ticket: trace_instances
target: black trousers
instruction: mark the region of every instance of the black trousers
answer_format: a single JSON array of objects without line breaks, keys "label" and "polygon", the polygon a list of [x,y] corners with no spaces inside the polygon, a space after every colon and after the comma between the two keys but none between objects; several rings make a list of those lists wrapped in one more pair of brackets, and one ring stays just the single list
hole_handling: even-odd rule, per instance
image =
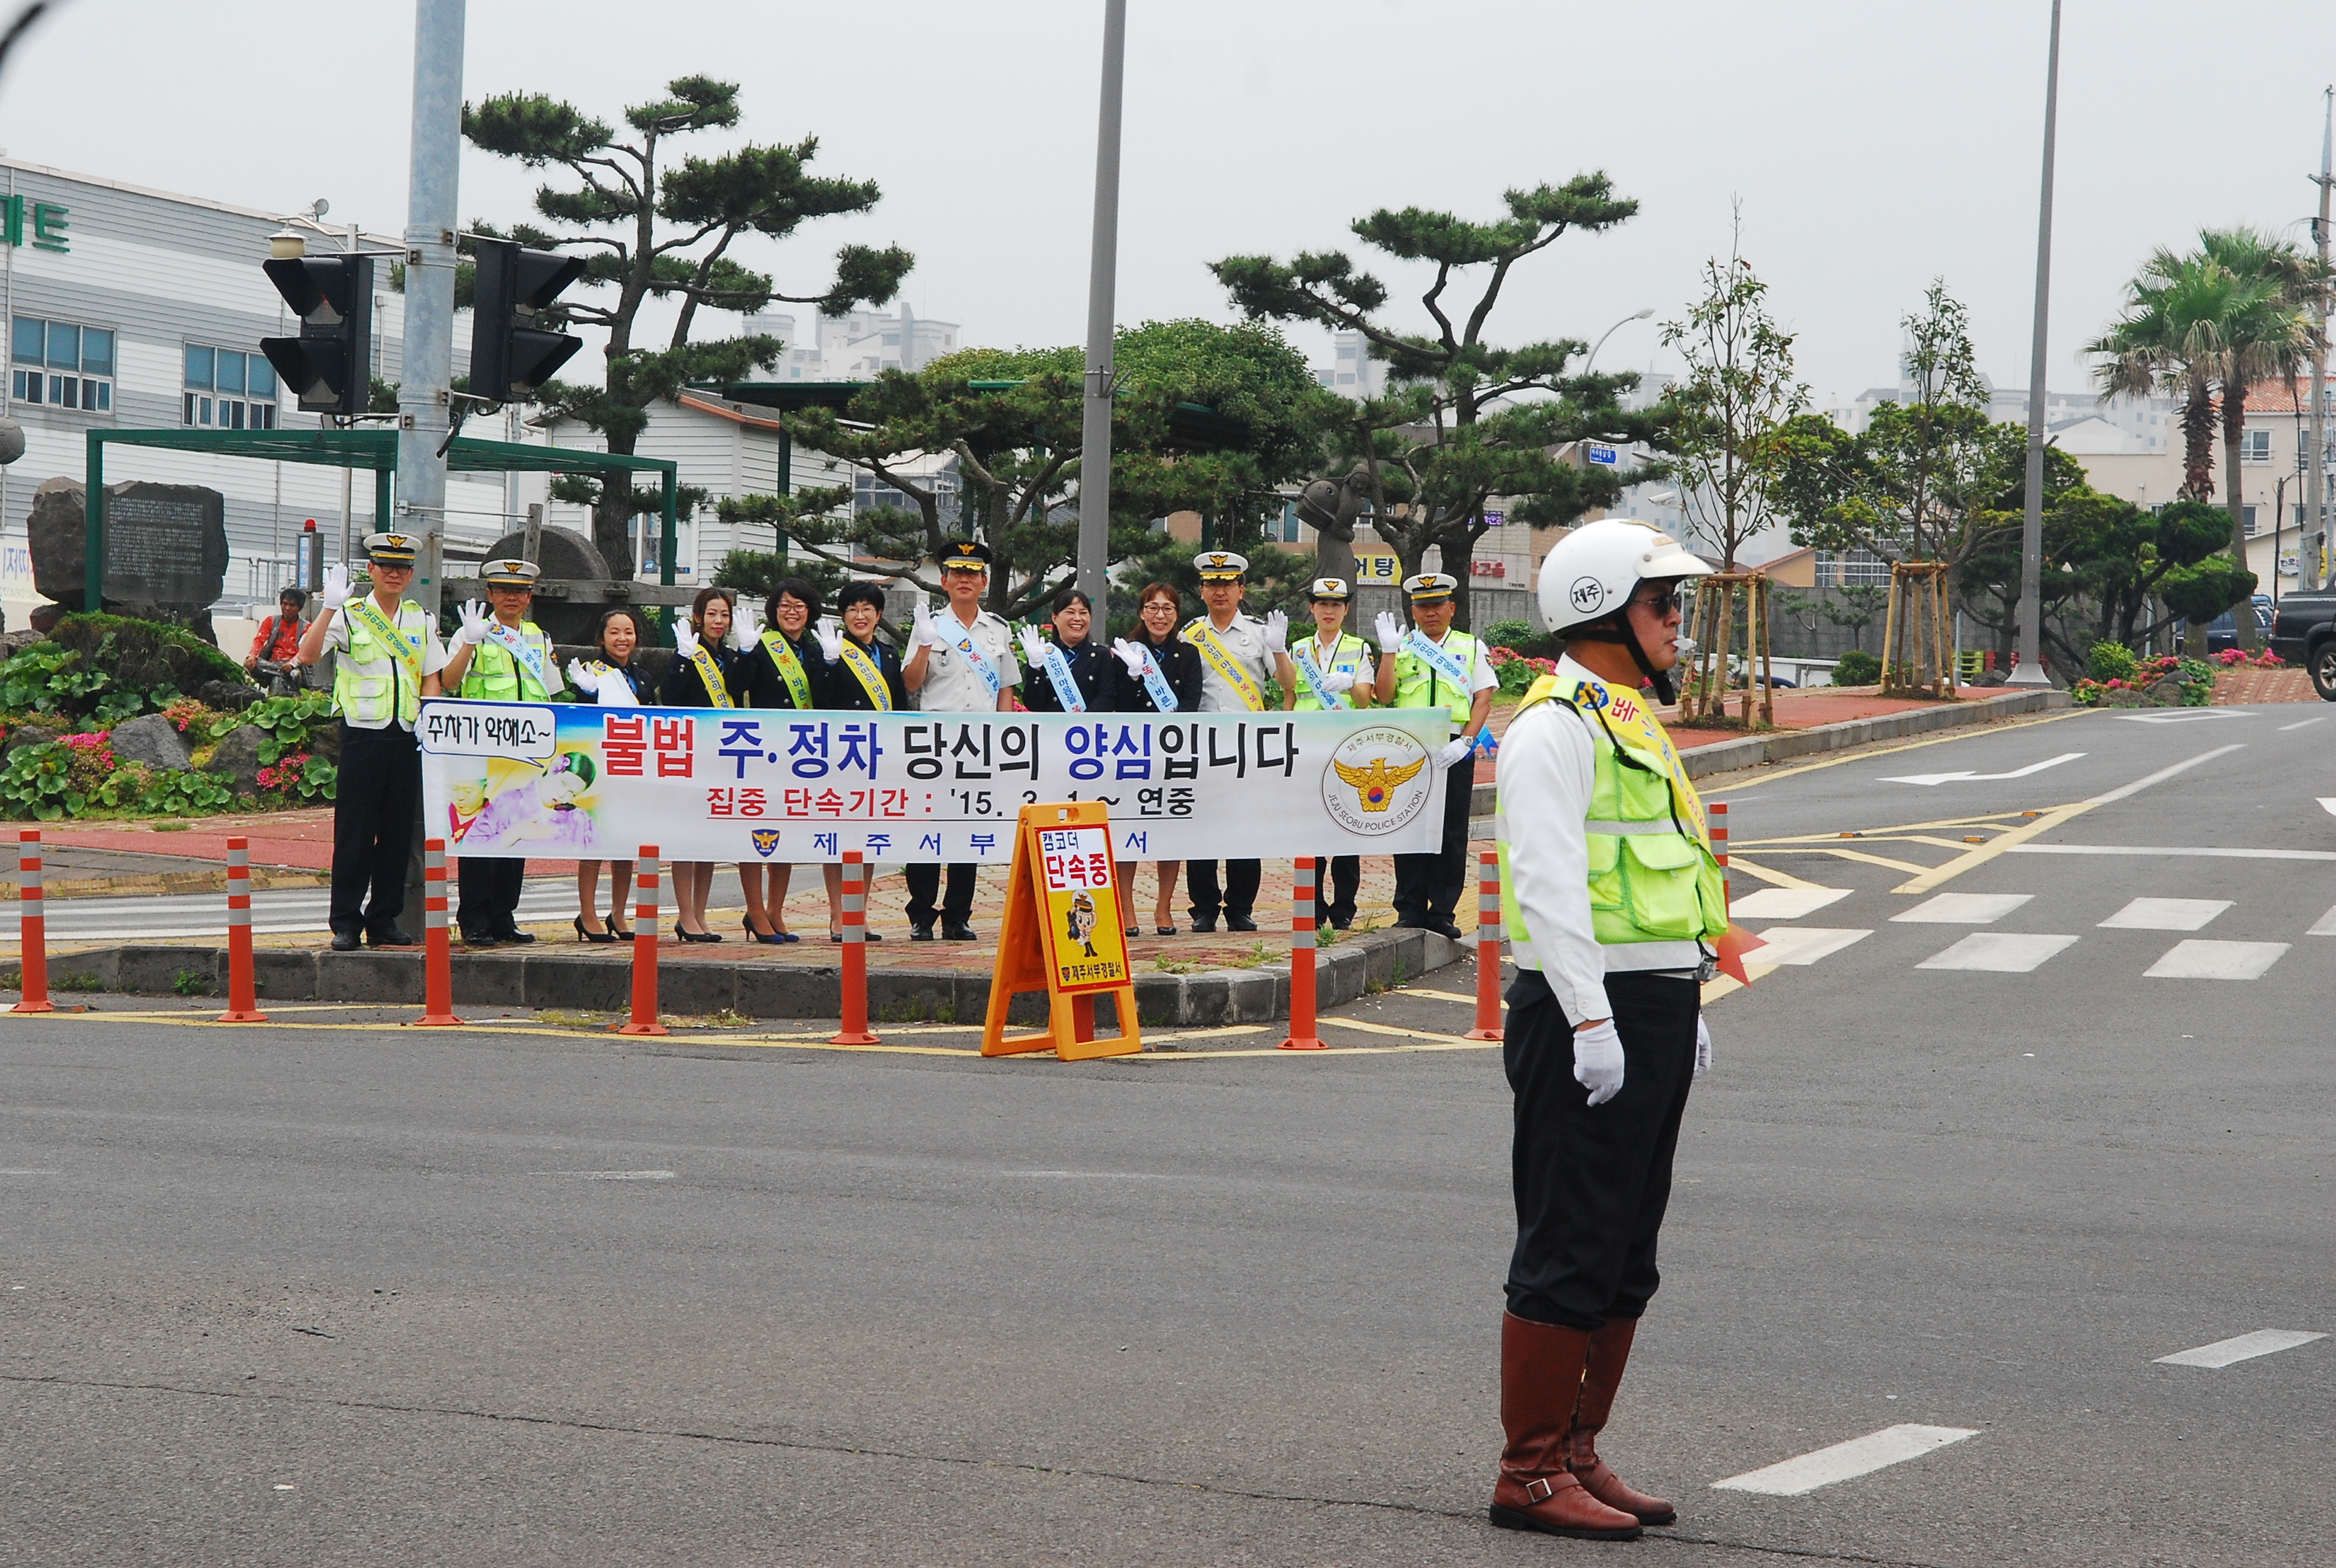
[{"label": "black trousers", "polygon": [[524,860],[465,857],[459,860],[458,877],[460,891],[459,926],[466,939],[502,936],[516,930],[515,914],[523,887]]},{"label": "black trousers", "polygon": [[1357,855],[1316,858],[1316,896],[1314,915],[1319,926],[1327,921],[1343,926],[1351,922],[1356,913],[1361,862]]},{"label": "black trousers", "polygon": [[977,881],[977,867],[971,863],[952,863],[947,866],[947,893],[938,910],[934,900],[941,886],[941,866],[936,863],[912,862],[904,867],[905,882],[910,895],[906,912],[913,923],[929,925],[939,914],[959,922],[969,920]]},{"label": "black trousers", "polygon": [[1217,861],[1187,861],[1185,872],[1192,916],[1196,920],[1214,920],[1220,912],[1245,919],[1251,918],[1261,878],[1260,860],[1230,860],[1223,862],[1224,874],[1221,890]]},{"label": "black trousers", "polygon": [[1506,1286],[1509,1312],[1531,1320],[1592,1331],[1608,1320],[1639,1318],[1660,1285],[1656,1243],[1670,1191],[1674,1154],[1692,1074],[1700,988],[1690,979],[1623,972],[1607,976],[1606,993],[1625,1056],[1624,1086],[1613,1098],[1592,1109],[1573,1074],[1572,1025],[1538,970],[1522,969],[1510,989],[1503,1060],[1514,1096],[1513,1174],[1519,1232]]},{"label": "black trousers", "polygon": [[1474,752],[1447,768],[1441,847],[1435,852],[1393,856],[1396,883],[1392,902],[1400,924],[1416,925],[1451,923],[1468,881],[1469,828],[1475,763]]},{"label": "black trousers", "polygon": [[378,731],[355,727],[342,723],[329,910],[329,928],[336,933],[385,929],[394,924],[404,911],[405,883],[421,794],[420,755],[415,735],[393,724]]}]

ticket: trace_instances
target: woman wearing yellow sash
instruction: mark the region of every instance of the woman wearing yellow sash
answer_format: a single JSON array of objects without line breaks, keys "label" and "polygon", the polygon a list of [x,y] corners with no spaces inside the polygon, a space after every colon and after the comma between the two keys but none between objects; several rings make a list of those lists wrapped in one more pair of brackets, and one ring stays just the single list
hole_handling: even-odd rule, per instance
[{"label": "woman wearing yellow sash", "polygon": [[[908,698],[899,652],[876,638],[885,601],[881,587],[875,581],[859,580],[845,584],[836,598],[841,625],[825,621],[815,628],[828,707],[856,712],[900,712],[907,709]],[[841,943],[842,867],[831,862],[824,869],[830,897],[830,940]],[[881,934],[868,929],[865,940],[881,941]],[[869,887],[872,890],[875,872],[869,868]]]},{"label": "woman wearing yellow sash", "polygon": [[[636,610],[620,605],[604,611],[595,639],[597,657],[589,664],[575,659],[569,667],[569,685],[604,706],[651,706],[654,692],[647,677],[635,658],[643,628]],[[579,940],[594,944],[632,940],[633,932],[627,920],[634,895],[633,861],[579,860],[577,875],[579,912],[572,923]],[[602,864],[608,869],[610,909],[604,921],[598,912],[598,890]]]},{"label": "woman wearing yellow sash", "polygon": [[[726,642],[732,627],[735,594],[731,589],[709,587],[695,595],[689,622],[675,627],[676,654],[661,695],[667,707],[728,708],[739,706],[747,684],[745,658]],[[686,862],[675,863],[676,934],[683,942],[719,942],[721,936],[706,929],[706,909],[715,862]]]},{"label": "woman wearing yellow sash", "polygon": [[[1194,713],[1200,709],[1204,669],[1197,649],[1176,634],[1183,611],[1181,596],[1175,587],[1155,580],[1139,589],[1139,621],[1133,638],[1114,644],[1124,671],[1117,684],[1118,709],[1124,713]],[[1182,862],[1155,862],[1156,891],[1153,926],[1156,936],[1177,934],[1173,905]],[[1133,914],[1135,862],[1123,862],[1117,870],[1123,890],[1124,923],[1131,932],[1139,929]]]},{"label": "woman wearing yellow sash", "polygon": [[[811,630],[822,608],[820,591],[804,579],[788,578],[776,583],[768,603],[770,627],[757,630],[751,610],[742,606],[730,640],[743,654],[749,706],[810,711],[824,706],[824,665]],[[791,885],[793,866],[786,863],[739,862],[738,870],[745,903],[745,930],[751,941],[780,946],[801,939],[786,929],[784,906]]]}]

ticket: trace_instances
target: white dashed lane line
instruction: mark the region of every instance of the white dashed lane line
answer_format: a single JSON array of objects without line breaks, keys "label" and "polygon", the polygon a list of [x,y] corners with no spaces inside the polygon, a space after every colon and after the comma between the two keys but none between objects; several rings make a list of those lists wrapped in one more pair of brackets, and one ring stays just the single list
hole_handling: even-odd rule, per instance
[{"label": "white dashed lane line", "polygon": [[1978,1435],[1975,1429],[1903,1424],[1712,1484],[1714,1488],[1779,1496],[1796,1496],[1919,1457]]},{"label": "white dashed lane line", "polygon": [[2290,1349],[2327,1338],[2324,1333],[2288,1330],[2261,1329],[2156,1359],[2155,1364],[2219,1369],[2247,1360]]}]

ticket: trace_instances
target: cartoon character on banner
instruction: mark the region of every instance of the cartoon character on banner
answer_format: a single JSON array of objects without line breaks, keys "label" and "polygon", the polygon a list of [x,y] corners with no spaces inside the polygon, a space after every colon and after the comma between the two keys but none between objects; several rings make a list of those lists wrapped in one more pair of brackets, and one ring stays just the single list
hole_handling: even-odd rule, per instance
[{"label": "cartoon character on banner", "polygon": [[505,847],[522,843],[586,854],[597,848],[596,822],[587,797],[598,775],[597,765],[586,752],[571,750],[561,753],[541,776],[499,787],[471,824],[469,833],[478,847]]},{"label": "cartoon character on banner", "polygon": [[1090,892],[1081,890],[1074,895],[1066,911],[1066,932],[1069,940],[1081,946],[1084,957],[1091,959],[1099,957],[1093,944],[1092,936],[1098,920],[1096,905]]},{"label": "cartoon character on banner", "polygon": [[487,758],[450,756],[441,763],[445,774],[449,801],[448,834],[451,842],[459,843],[465,839],[487,803],[489,762]]}]

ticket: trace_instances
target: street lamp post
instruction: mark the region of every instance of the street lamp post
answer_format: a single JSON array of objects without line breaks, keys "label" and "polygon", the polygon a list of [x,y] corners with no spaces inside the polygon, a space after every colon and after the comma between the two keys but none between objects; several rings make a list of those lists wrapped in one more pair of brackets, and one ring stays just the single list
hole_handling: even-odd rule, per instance
[{"label": "street lamp post", "polygon": [[2054,0],[2050,19],[2032,341],[2020,606],[2018,618],[2016,666],[2008,677],[2008,684],[2038,687],[2049,685],[2040,657],[2041,515],[2045,440],[2048,317],[2061,0]]},{"label": "street lamp post", "polygon": [[1115,272],[1126,0],[1106,0],[1099,109],[1078,506],[1079,513],[1076,584],[1098,607],[1106,603],[1115,307]]},{"label": "street lamp post", "polygon": [[1603,333],[1591,348],[1585,361],[1582,374],[1586,375],[1590,374],[1599,352],[1607,339],[1622,326],[1633,321],[1647,319],[1655,314],[1653,307],[1644,307],[1615,323]]}]

